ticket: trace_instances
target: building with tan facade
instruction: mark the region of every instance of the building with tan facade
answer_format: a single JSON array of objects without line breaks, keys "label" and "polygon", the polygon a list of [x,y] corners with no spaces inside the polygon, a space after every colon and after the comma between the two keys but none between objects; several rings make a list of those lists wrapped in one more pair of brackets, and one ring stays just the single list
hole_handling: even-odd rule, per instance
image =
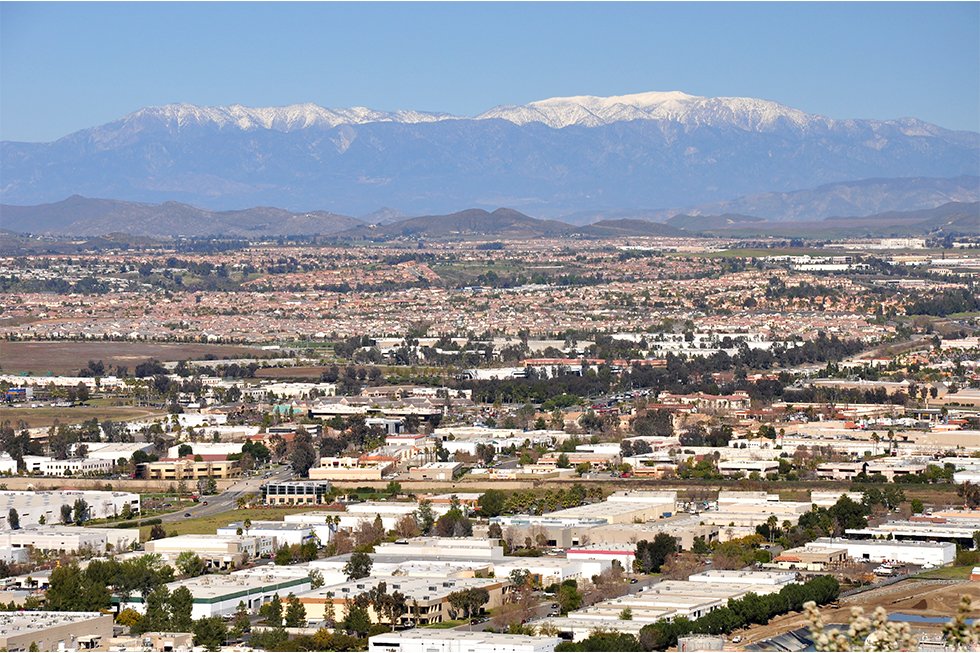
[{"label": "building with tan facade", "polygon": [[90,651],[106,651],[113,632],[113,619],[111,615],[94,612],[67,612],[29,611],[0,613],[0,650],[11,651],[28,651],[34,645],[34,650],[47,651],[63,651],[67,650]]}]

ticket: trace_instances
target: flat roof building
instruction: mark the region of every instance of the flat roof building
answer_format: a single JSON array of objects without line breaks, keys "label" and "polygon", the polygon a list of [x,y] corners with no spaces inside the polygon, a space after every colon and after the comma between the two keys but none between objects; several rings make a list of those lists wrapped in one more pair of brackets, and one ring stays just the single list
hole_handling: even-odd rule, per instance
[{"label": "flat roof building", "polygon": [[27,612],[0,612],[0,649],[7,651],[28,651],[33,643],[37,650],[46,651],[81,650],[106,651],[113,631],[113,616],[96,612],[68,612],[31,611]]},{"label": "flat roof building", "polygon": [[[508,580],[488,578],[437,578],[390,576],[371,576],[335,585],[327,585],[297,596],[305,608],[308,621],[332,620],[338,622],[343,620],[350,600],[369,591],[381,583],[385,583],[388,592],[398,591],[406,597],[407,610],[397,621],[404,624],[424,625],[444,622],[455,618],[456,612],[447,599],[450,594],[467,589],[485,589],[489,595],[489,601],[482,607],[487,611],[497,608],[503,603],[503,589],[509,584]],[[382,622],[371,606],[369,613],[373,623]]]},{"label": "flat roof building", "polygon": [[443,631],[424,629],[414,629],[369,637],[369,653],[545,653],[554,651],[561,640],[556,637],[517,635],[481,632],[453,631]]},{"label": "flat roof building", "polygon": [[820,538],[804,546],[808,548],[844,548],[849,558],[859,561],[876,562],[891,562],[938,567],[950,564],[954,561],[956,553],[956,545],[949,542],[922,542],[879,540],[862,540],[838,538]]},{"label": "flat roof building", "polygon": [[21,527],[38,525],[42,516],[46,524],[61,524],[61,510],[64,505],[72,507],[78,499],[82,499],[87,503],[88,519],[98,519],[117,516],[123,513],[125,506],[129,506],[130,511],[133,515],[140,513],[140,495],[135,493],[93,490],[65,490],[25,491],[0,490],[0,529],[6,529],[9,509],[15,509],[18,513]]},{"label": "flat roof building", "polygon": [[[310,590],[311,582],[310,576],[287,577],[271,574],[264,575],[252,574],[218,575],[211,574],[168,583],[167,588],[171,593],[180,587],[186,587],[193,596],[192,618],[197,619],[207,617],[233,614],[241,601],[249,611],[256,611],[262,604],[270,602],[278,595],[283,601],[290,592],[299,595]],[[121,609],[131,608],[141,613],[145,613],[145,605],[142,595],[136,593],[125,598],[116,596],[112,599],[119,602]]]}]

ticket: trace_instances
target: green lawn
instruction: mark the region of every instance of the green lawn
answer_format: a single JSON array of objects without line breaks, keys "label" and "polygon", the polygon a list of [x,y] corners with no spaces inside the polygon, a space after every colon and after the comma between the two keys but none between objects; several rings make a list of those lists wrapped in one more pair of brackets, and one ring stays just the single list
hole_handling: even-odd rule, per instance
[{"label": "green lawn", "polygon": [[952,566],[929,570],[916,575],[915,578],[925,579],[948,580],[965,580],[969,579],[973,566]]},{"label": "green lawn", "polygon": [[422,628],[437,629],[449,629],[454,628],[458,626],[465,625],[469,621],[460,619],[461,620],[451,620],[422,626]]},{"label": "green lawn", "polygon": [[[254,508],[239,510],[234,510],[209,516],[185,519],[180,521],[163,524],[168,534],[214,534],[218,528],[233,522],[249,519],[253,521],[281,521],[285,515],[315,510],[317,507],[307,506],[294,506],[283,508]],[[143,526],[141,530],[141,540],[147,540],[152,526]]]}]

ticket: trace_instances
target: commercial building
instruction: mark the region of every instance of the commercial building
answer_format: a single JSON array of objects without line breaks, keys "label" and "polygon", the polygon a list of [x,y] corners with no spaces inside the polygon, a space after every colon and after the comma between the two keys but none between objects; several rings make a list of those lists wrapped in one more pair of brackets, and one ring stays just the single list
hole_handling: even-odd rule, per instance
[{"label": "commercial building", "polygon": [[140,464],[137,469],[140,477],[150,480],[194,480],[211,478],[218,479],[232,478],[240,473],[240,467],[237,461],[222,459],[213,459],[195,460],[194,455],[183,458],[162,459],[154,462]]},{"label": "commercial building", "polygon": [[514,571],[522,570],[528,572],[533,580],[538,584],[544,587],[567,580],[587,580],[611,568],[613,560],[604,560],[586,559],[570,560],[565,558],[545,557],[507,557],[502,560],[496,560],[493,565],[495,577],[506,578]]},{"label": "commercial building", "polygon": [[322,457],[318,466],[309,469],[309,476],[310,480],[358,481],[382,480],[384,476],[393,470],[396,461],[390,460],[371,460],[361,457]]},{"label": "commercial building", "polygon": [[786,550],[773,559],[772,566],[780,569],[814,571],[823,571],[840,567],[847,561],[847,549],[840,547],[825,547],[813,546],[811,547],[799,547]]},{"label": "commercial building", "polygon": [[463,463],[451,462],[431,462],[409,469],[409,475],[411,480],[429,481],[452,481],[463,472]]},{"label": "commercial building", "polygon": [[127,505],[131,514],[138,514],[140,510],[140,495],[126,492],[83,490],[15,491],[7,490],[0,490],[0,529],[8,527],[6,523],[10,509],[15,509],[18,514],[21,527],[25,527],[39,524],[42,517],[46,524],[56,524],[62,522],[61,513],[62,506],[73,507],[80,498],[87,506],[88,519],[97,519],[117,516],[123,513]]},{"label": "commercial building", "polygon": [[838,538],[821,538],[807,544],[805,548],[844,548],[849,558],[857,561],[878,562],[889,562],[938,567],[950,564],[955,560],[956,546],[948,542],[924,542],[873,540],[861,540]]},{"label": "commercial building", "polygon": [[330,481],[290,481],[275,482],[264,484],[261,488],[266,505],[315,505],[327,502],[331,487]]},{"label": "commercial building", "polygon": [[191,551],[198,554],[210,568],[222,570],[238,566],[250,559],[274,554],[276,547],[275,539],[269,536],[247,535],[218,535],[188,534],[148,541],[143,544],[145,552],[159,554],[172,563],[182,552]]},{"label": "commercial building", "polygon": [[33,644],[36,650],[45,651],[62,651],[69,650],[92,651],[106,651],[113,631],[113,616],[96,612],[65,612],[32,611],[28,612],[0,612],[0,650],[11,651],[29,651]]},{"label": "commercial building", "polygon": [[[544,618],[531,625],[545,625],[555,628],[563,639],[583,640],[598,629],[630,633],[636,635],[643,626],[661,619],[670,620],[680,617],[696,619],[726,605],[730,599],[737,599],[749,593],[765,595],[777,592],[796,578],[794,573],[743,571],[724,572],[710,571],[691,577],[688,581],[662,581],[635,593],[599,602],[589,607],[569,613],[567,617]],[[633,614],[629,621],[620,618],[626,608]]]},{"label": "commercial building", "polygon": [[[274,575],[245,574],[225,575],[211,574],[168,583],[167,588],[171,593],[181,587],[186,587],[193,596],[192,618],[197,619],[201,618],[234,614],[240,602],[250,611],[256,611],[262,604],[270,602],[277,594],[283,601],[290,592],[299,595],[310,590],[311,580],[308,576],[293,578]],[[119,603],[120,610],[131,608],[141,613],[145,612],[144,600],[139,593],[126,597],[114,596],[113,601]]]},{"label": "commercial building", "polygon": [[554,651],[561,640],[555,637],[518,635],[478,632],[414,629],[369,637],[369,653],[545,653]]},{"label": "commercial building", "polygon": [[59,525],[37,526],[16,530],[0,531],[0,547],[8,547],[14,549],[35,550],[46,553],[59,553],[72,554],[82,552],[89,552],[96,554],[127,551],[140,542],[140,532],[138,528],[117,529],[113,528],[93,528]]},{"label": "commercial building", "polygon": [[41,462],[40,471],[41,475],[64,477],[71,476],[104,475],[112,470],[114,462],[109,460],[94,458],[71,458],[62,460],[52,460]]},{"label": "commercial building", "polygon": [[949,518],[934,515],[930,517],[917,517],[910,520],[889,521],[873,527],[870,526],[862,529],[846,529],[845,535],[857,538],[885,538],[899,541],[946,542],[960,545],[969,549],[975,547],[974,534],[980,530],[980,515],[975,515]]},{"label": "commercial building", "polygon": [[571,561],[599,561],[606,562],[611,566],[613,562],[618,562],[622,569],[628,572],[632,570],[635,559],[635,545],[629,546],[610,544],[603,544],[599,545],[591,545],[569,548],[566,552],[566,558]]},{"label": "commercial building", "polygon": [[408,558],[429,559],[459,558],[464,559],[489,560],[501,560],[505,557],[503,547],[498,545],[496,541],[473,537],[466,538],[418,537],[409,539],[383,543],[375,547],[375,555],[379,557],[384,556],[400,556]]},{"label": "commercial building", "polygon": [[[482,589],[488,591],[489,599],[484,608],[487,612],[500,606],[503,601],[503,590],[508,584],[507,580],[488,578],[437,578],[390,576],[371,576],[348,582],[326,586],[297,595],[306,610],[308,621],[332,620],[338,622],[343,620],[350,600],[373,589],[380,583],[384,583],[388,592],[399,592],[406,597],[407,611],[396,621],[406,624],[425,625],[452,620],[454,611],[447,598],[454,592],[471,589]],[[370,607],[368,612],[373,622],[377,623],[383,620]]]},{"label": "commercial building", "polygon": [[300,545],[317,537],[313,527],[298,523],[288,523],[281,521],[254,521],[246,528],[244,522],[233,522],[223,527],[217,529],[217,536],[237,536],[238,531],[247,536],[253,536],[263,538],[272,538],[277,549],[285,546]]}]

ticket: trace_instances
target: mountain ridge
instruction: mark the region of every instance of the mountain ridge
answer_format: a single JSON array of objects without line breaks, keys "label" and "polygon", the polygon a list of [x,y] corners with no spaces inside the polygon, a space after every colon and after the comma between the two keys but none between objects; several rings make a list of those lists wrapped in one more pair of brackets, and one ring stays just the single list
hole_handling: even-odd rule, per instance
[{"label": "mountain ridge", "polygon": [[52,202],[74,194],[142,202],[179,201],[219,212],[235,206],[278,206],[296,212],[303,206],[320,206],[337,215],[366,215],[385,205],[409,215],[443,214],[465,206],[490,209],[503,205],[552,219],[573,211],[612,211],[632,207],[695,207],[745,196],[869,178],[956,177],[980,170],[980,133],[947,130],[915,119],[873,120],[825,118],[767,100],[748,98],[706,98],[675,91],[606,97],[582,96],[549,99],[516,106],[498,106],[473,118],[421,111],[383,112],[365,108],[327,109],[309,103],[276,108],[209,107],[181,104],[141,109],[115,121],[69,134],[51,143],[0,142],[0,201],[16,205]]}]

